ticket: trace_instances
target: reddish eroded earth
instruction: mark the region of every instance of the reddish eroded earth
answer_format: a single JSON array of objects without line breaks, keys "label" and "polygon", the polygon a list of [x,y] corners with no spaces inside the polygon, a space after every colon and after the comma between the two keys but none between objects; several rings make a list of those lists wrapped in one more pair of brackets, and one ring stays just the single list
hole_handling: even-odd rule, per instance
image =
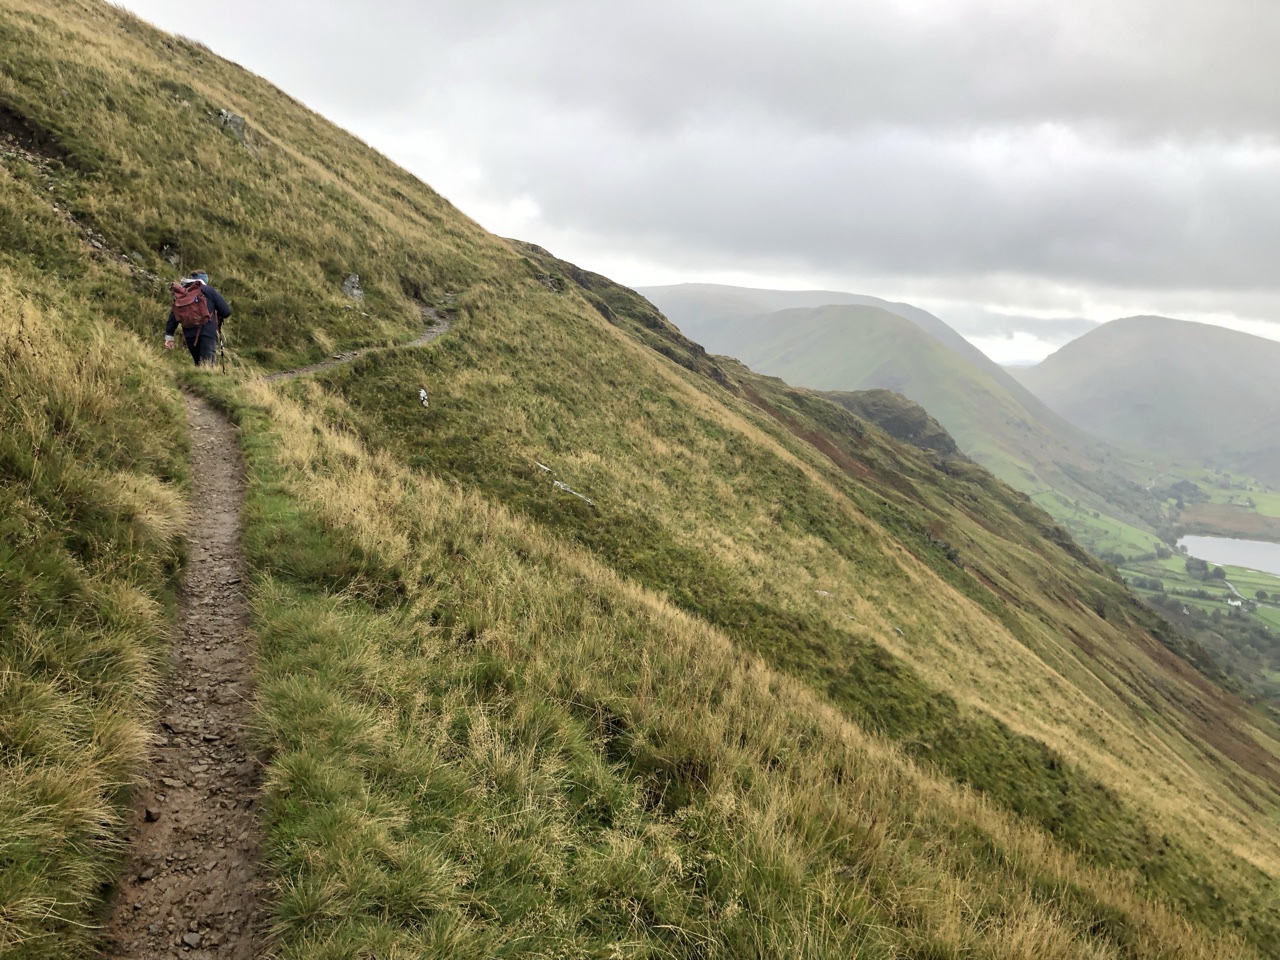
[{"label": "reddish eroded earth", "polygon": [[189,395],[185,400],[193,439],[194,507],[188,542],[190,554],[180,593],[180,605],[170,673],[165,682],[151,763],[129,834],[131,859],[121,877],[105,938],[103,956],[131,960],[226,958],[246,960],[264,955],[270,889],[260,860],[262,840],[257,818],[261,775],[251,742],[253,647],[249,632],[240,537],[244,479],[234,428],[206,402]]}]

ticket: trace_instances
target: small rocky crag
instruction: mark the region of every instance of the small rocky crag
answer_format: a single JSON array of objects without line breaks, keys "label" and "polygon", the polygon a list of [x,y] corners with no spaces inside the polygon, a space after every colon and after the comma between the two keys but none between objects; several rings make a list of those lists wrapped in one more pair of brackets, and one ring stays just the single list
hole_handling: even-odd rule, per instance
[{"label": "small rocky crag", "polygon": [[103,955],[130,960],[177,957],[250,959],[263,956],[269,890],[260,862],[261,838],[257,821],[261,771],[250,742],[253,659],[243,581],[245,571],[240,549],[240,512],[244,483],[233,427],[205,402],[188,396],[187,403],[194,441],[195,506],[189,538],[190,558],[181,590],[178,629],[147,783],[142,790],[130,836],[131,859],[114,902]]},{"label": "small rocky crag", "polygon": [[364,301],[364,292],[358,275],[353,273],[347,276],[343,281],[342,288],[344,295],[350,299],[356,301]]},{"label": "small rocky crag", "polygon": [[247,127],[245,118],[222,108],[218,114],[218,118],[223,127],[227,130],[238,140],[243,144],[247,142]]}]

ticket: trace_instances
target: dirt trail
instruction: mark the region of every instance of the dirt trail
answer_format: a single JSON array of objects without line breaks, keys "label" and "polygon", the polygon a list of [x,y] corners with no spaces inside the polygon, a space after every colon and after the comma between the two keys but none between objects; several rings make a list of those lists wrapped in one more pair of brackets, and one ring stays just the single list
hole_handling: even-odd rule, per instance
[{"label": "dirt trail", "polygon": [[358,350],[335,356],[328,360],[302,368],[270,374],[262,378],[268,382],[273,382],[289,380],[353,361],[362,356],[387,350],[421,346],[432,342],[448,330],[452,324],[449,317],[427,307],[423,317],[434,324],[413,341],[393,347],[381,347]]},{"label": "dirt trail", "polygon": [[[185,401],[193,438],[194,518],[188,538],[190,556],[179,596],[178,627],[147,784],[138,801],[129,834],[131,857],[114,901],[104,941],[103,957],[118,960],[156,960],[164,958],[253,960],[266,952],[269,884],[259,856],[263,840],[257,818],[261,776],[249,736],[252,707],[253,650],[249,631],[240,540],[244,479],[234,427],[203,400],[187,394]],[[365,354],[428,344],[450,329],[451,317],[428,307],[422,313],[431,326],[413,341],[398,347],[352,351],[319,364],[266,376],[265,381],[287,380],[352,361]]]},{"label": "dirt trail", "polygon": [[244,588],[245,569],[239,545],[244,481],[234,428],[204,401],[187,396],[187,412],[192,431],[195,504],[189,542],[190,557],[181,588],[178,626],[147,786],[141,794],[130,833],[132,859],[122,878],[108,926],[104,956],[129,960],[228,958],[251,960],[264,954],[268,885],[260,860],[261,837],[257,820],[260,773],[250,740],[253,658]]}]

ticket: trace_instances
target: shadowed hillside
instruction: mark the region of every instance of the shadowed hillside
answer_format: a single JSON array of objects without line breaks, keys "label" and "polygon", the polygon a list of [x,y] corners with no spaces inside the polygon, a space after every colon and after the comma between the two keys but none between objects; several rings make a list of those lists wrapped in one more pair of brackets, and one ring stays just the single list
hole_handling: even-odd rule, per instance
[{"label": "shadowed hillside", "polygon": [[879,426],[896,439],[948,457],[964,457],[954,440],[938,422],[921,406],[893,391],[885,389],[871,389],[860,391],[829,391],[827,396],[842,407]]},{"label": "shadowed hillside", "polygon": [[[256,717],[276,951],[281,957],[438,956],[1264,958],[1280,933],[1280,764],[1274,727],[1219,686],[1209,664],[1027,499],[973,463],[907,445],[824,397],[705,353],[635,293],[529,246],[494,238],[396,166],[247,72],[102,3],[17,0],[0,12],[0,97],[14,133],[0,160],[0,414],[6,419],[0,483],[13,533],[0,556],[0,950],[17,958],[89,956],[120,852],[118,823],[146,758],[182,520],[192,512],[178,391],[201,392],[235,422],[248,469],[243,542],[258,647]],[[158,351],[166,278],[199,265],[233,301],[231,372],[197,372]],[[266,383],[262,375],[371,345],[392,347],[291,380]],[[437,316],[450,328],[428,344],[408,345]]]},{"label": "shadowed hillside", "polygon": [[1129,448],[1149,450],[1187,462],[1207,461],[1241,470],[1272,484],[1280,483],[1280,343],[1211,325],[1153,317],[1134,317],[1108,322],[1065,346],[1037,365],[1010,371],[1058,412],[1078,426]]}]

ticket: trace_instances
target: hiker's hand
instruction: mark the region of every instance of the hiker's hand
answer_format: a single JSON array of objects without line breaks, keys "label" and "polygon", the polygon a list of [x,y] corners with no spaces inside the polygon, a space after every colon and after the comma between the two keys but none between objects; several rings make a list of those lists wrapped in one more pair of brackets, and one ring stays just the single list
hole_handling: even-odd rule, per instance
[{"label": "hiker's hand", "polygon": [[169,351],[173,350],[175,346],[175,340],[172,338],[166,338],[165,343],[165,349]]}]

